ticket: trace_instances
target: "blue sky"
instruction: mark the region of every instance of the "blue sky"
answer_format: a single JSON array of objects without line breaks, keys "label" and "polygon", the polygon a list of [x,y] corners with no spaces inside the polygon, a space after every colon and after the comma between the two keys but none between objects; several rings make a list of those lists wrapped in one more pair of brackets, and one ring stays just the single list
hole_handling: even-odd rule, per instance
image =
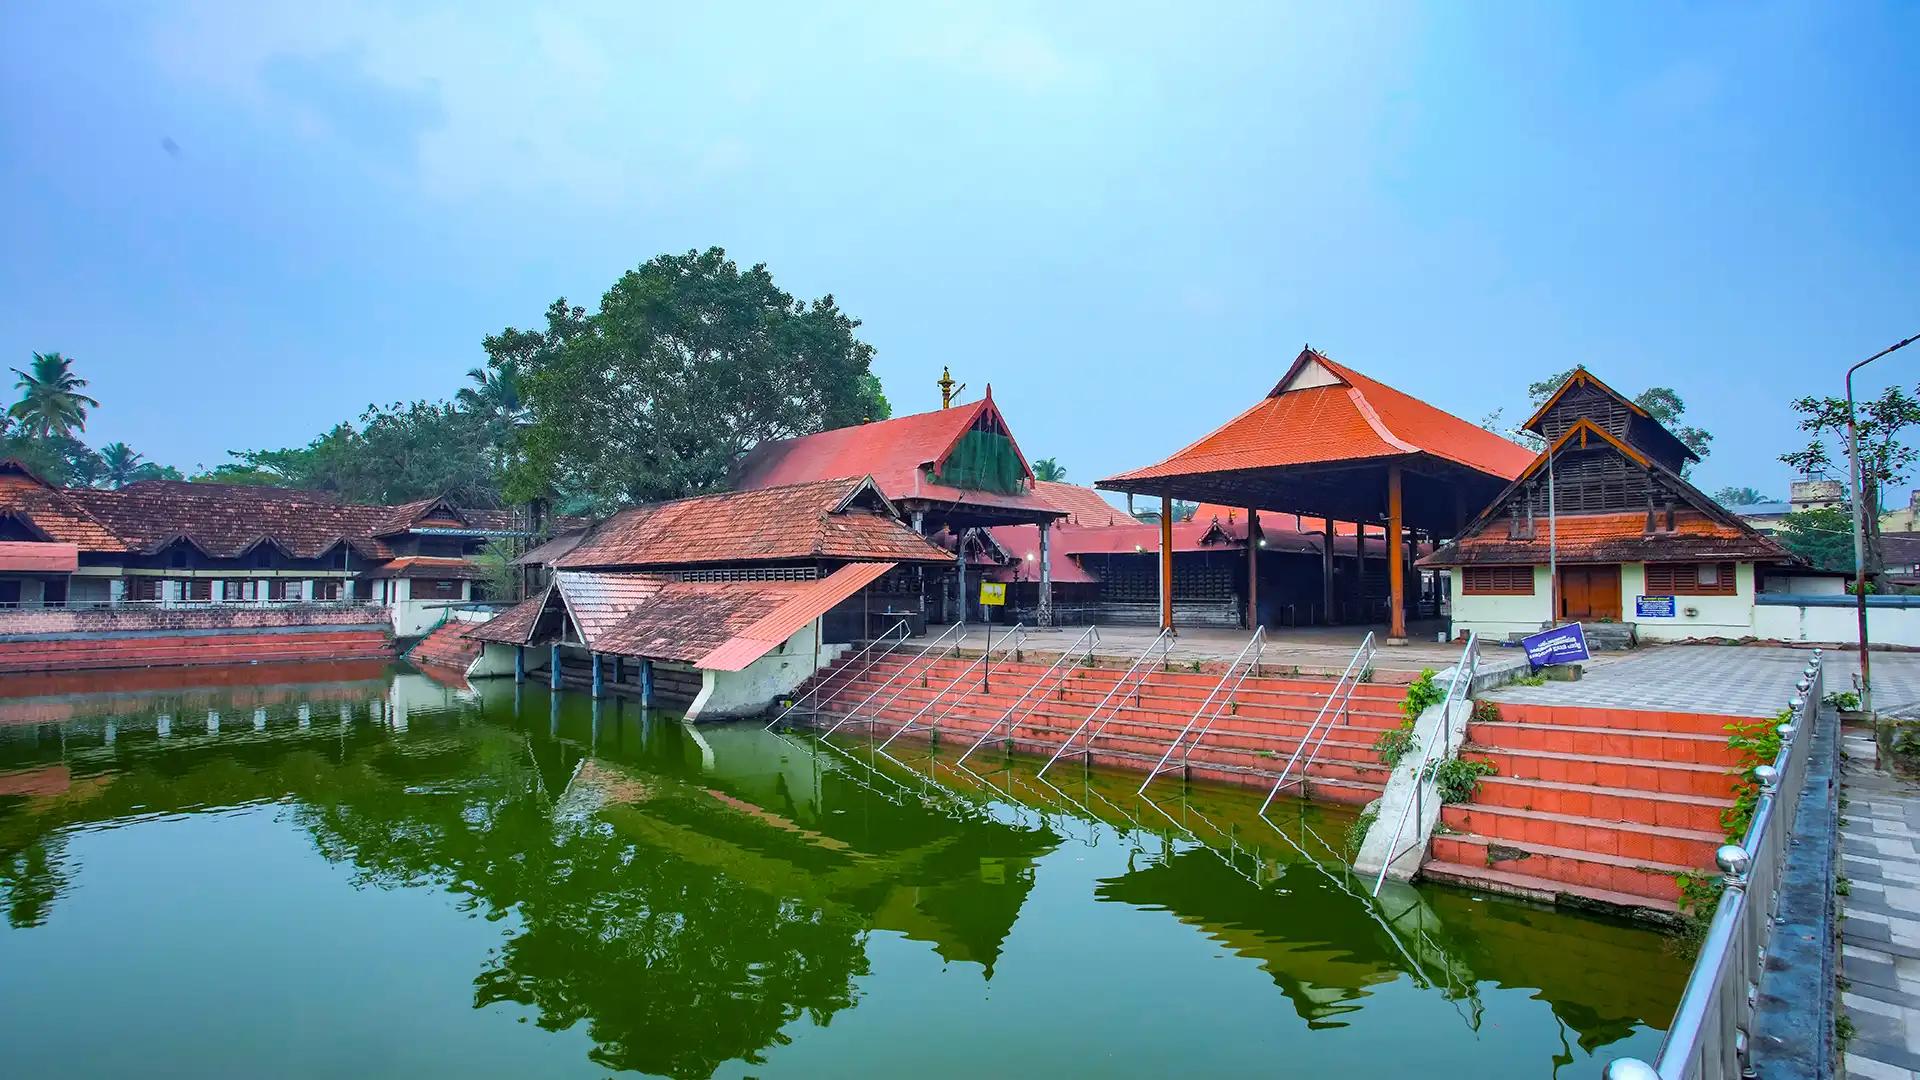
[{"label": "blue sky", "polygon": [[[15,3],[0,11],[0,348],[9,367],[47,349],[72,355],[103,403],[87,433],[187,468],[219,463],[227,449],[298,444],[371,402],[451,395],[491,330],[533,324],[557,295],[591,304],[620,273],[658,253],[718,244],[803,297],[831,293],[859,319],[897,413],[932,407],[943,362],[976,393],[990,381],[1030,456],[1057,456],[1083,482],[1156,459],[1242,409],[1271,386],[1303,342],[1472,420],[1499,406],[1521,420],[1527,381],[1581,361],[1622,390],[1671,384],[1718,441],[1698,480],[1785,493],[1793,395],[1837,391],[1844,366],[1920,329],[1920,7],[1909,5],[1319,5],[554,5],[536,13],[474,6],[74,4]],[[1920,381],[1919,346],[1871,368],[1866,388]]]}]

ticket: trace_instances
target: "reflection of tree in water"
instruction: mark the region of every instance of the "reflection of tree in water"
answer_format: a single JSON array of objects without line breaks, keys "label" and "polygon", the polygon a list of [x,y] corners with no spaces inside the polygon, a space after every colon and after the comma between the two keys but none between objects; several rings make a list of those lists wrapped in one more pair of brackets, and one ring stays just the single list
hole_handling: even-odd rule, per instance
[{"label": "reflection of tree in water", "polygon": [[788,1041],[781,1029],[805,1013],[819,1024],[853,1003],[852,979],[867,972],[862,928],[852,913],[781,898],[712,869],[635,843],[604,822],[555,823],[527,768],[516,767],[497,745],[446,773],[463,778],[456,789],[421,789],[422,774],[411,768],[413,786],[357,785],[344,798],[305,806],[296,813],[329,859],[351,861],[363,883],[390,886],[438,882],[471,898],[470,907],[491,920],[516,916],[524,927],[496,954],[476,980],[476,1006],[512,1002],[536,1008],[541,1027],[561,1031],[585,1019],[599,1065],[679,1076],[705,1076],[733,1057],[759,1063],[764,1047]]},{"label": "reflection of tree in water", "polygon": [[66,890],[70,880],[66,860],[66,840],[64,835],[54,835],[34,840],[18,851],[0,853],[0,906],[4,906],[10,926],[20,929],[43,925],[54,900]]}]

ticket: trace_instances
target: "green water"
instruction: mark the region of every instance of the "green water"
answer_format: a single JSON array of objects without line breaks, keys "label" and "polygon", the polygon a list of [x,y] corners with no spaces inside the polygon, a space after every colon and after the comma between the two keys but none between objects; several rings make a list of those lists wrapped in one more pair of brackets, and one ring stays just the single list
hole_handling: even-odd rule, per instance
[{"label": "green water", "polygon": [[1030,762],[970,759],[978,777],[949,767],[959,748],[901,750],[898,762],[731,724],[688,729],[671,716],[497,681],[472,694],[406,672],[309,670],[278,685],[237,685],[209,674],[184,689],[102,679],[0,687],[0,1073],[13,1076],[595,1076],[623,1070],[675,1076],[1275,1075],[1590,1076],[1617,1054],[1653,1055],[1686,973],[1661,936],[1644,929],[1436,887],[1391,891],[1377,907],[1331,856],[1352,816],[1334,808],[1278,804],[1269,826],[1244,791],[1187,792],[1163,777],[1151,802],[1132,795],[1139,779],[1058,767],[1039,783]]}]

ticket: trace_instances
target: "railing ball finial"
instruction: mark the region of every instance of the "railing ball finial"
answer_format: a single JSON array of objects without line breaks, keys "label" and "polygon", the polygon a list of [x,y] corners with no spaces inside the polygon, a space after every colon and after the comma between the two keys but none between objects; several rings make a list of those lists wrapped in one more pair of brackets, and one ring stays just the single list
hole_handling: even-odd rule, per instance
[{"label": "railing ball finial", "polygon": [[1741,845],[1729,843],[1721,846],[1716,850],[1715,859],[1717,866],[1732,879],[1743,880],[1749,870],[1751,860],[1747,851]]},{"label": "railing ball finial", "polygon": [[1759,782],[1763,790],[1770,791],[1776,787],[1778,782],[1778,771],[1776,767],[1770,764],[1762,764],[1754,767],[1752,771],[1754,779]]},{"label": "railing ball finial", "polygon": [[1789,707],[1793,712],[1797,714],[1803,710],[1807,700],[1802,696],[1797,694],[1789,699]]},{"label": "railing ball finial", "polygon": [[1796,681],[1796,689],[1800,695],[1804,695],[1810,689],[1812,681],[1810,675],[1804,674]]},{"label": "railing ball finial", "polygon": [[1635,1058],[1620,1058],[1609,1062],[1603,1072],[1603,1080],[1660,1080],[1658,1072],[1652,1065]]},{"label": "railing ball finial", "polygon": [[1794,723],[1788,722],[1784,722],[1776,726],[1776,730],[1780,737],[1783,743],[1791,741],[1797,729]]}]

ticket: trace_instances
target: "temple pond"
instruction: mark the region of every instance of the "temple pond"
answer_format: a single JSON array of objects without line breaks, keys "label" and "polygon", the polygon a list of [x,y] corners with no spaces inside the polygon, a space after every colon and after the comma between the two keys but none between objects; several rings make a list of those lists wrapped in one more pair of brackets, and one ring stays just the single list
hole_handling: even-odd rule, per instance
[{"label": "temple pond", "polygon": [[10,1075],[595,1076],[624,1071],[672,1076],[1270,1075],[1591,1076],[1614,1055],[1653,1057],[1688,970],[1663,935],[1649,929],[1438,887],[1391,889],[1375,904],[1335,856],[1353,816],[1335,807],[1277,803],[1269,825],[1251,791],[1191,790],[1164,776],[1143,799],[1138,778],[1059,766],[1038,780],[1032,763],[983,754],[954,769],[961,746],[907,748],[891,758],[740,724],[693,728],[633,704],[497,681],[472,691],[378,664],[8,680],[0,705],[0,1037]]}]

